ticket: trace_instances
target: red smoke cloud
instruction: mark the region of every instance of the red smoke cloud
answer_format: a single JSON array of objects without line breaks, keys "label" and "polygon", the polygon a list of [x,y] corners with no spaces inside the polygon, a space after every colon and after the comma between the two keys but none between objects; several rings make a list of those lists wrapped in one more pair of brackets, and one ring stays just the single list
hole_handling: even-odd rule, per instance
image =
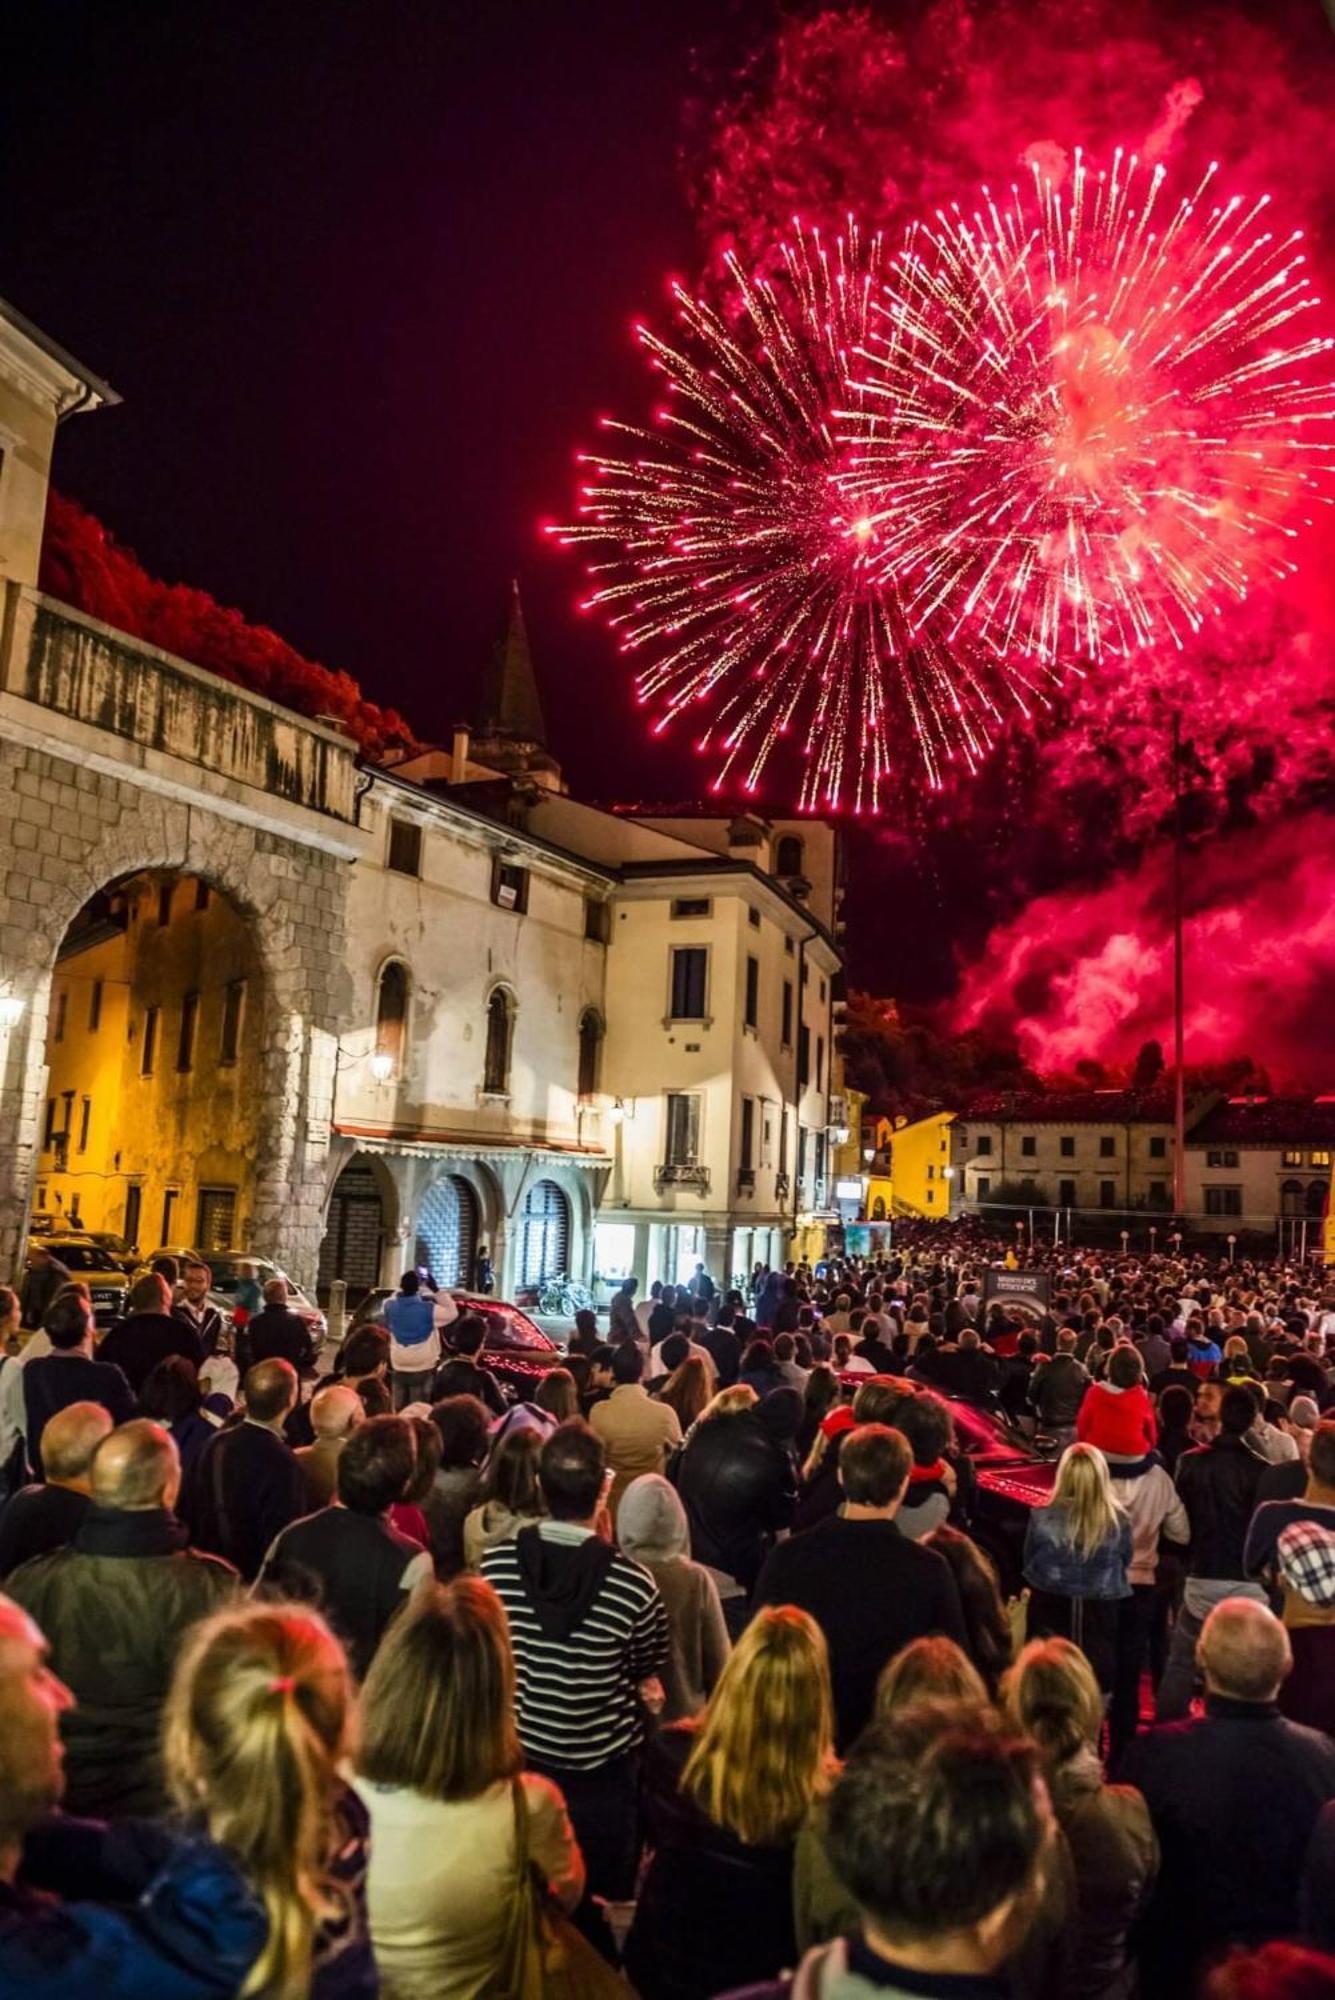
[{"label": "red smoke cloud", "polygon": [[[989,768],[925,805],[917,827],[885,825],[875,919],[895,901],[894,875],[930,874],[956,949],[959,989],[944,1011],[957,1026],[993,1019],[1011,1025],[1034,1060],[1057,1067],[1085,1056],[1122,1059],[1151,1034],[1166,1039],[1171,996],[1165,870],[1172,792],[1170,717],[1181,716],[1190,854],[1189,1061],[1250,1053],[1288,1081],[1321,1085],[1335,1077],[1335,1015],[1325,999],[1335,944],[1335,509],[1298,546],[1299,578],[1227,607],[1183,650],[1148,651],[1077,680],[1050,721],[1003,740]],[[1185,182],[1218,158],[1227,188],[1274,195],[1285,225],[1306,227],[1312,264],[1334,295],[1335,183],[1329,172],[1329,104],[1335,100],[1335,42],[1319,7],[1301,0],[1194,7],[1167,0],[937,0],[919,7],[832,9],[787,21],[772,42],[697,105],[693,191],[712,264],[731,246],[762,266],[792,214],[835,229],[849,211],[895,235],[915,215],[1016,179],[1033,156],[1060,174],[1075,145],[1102,156],[1120,144],[1169,161]]]}]

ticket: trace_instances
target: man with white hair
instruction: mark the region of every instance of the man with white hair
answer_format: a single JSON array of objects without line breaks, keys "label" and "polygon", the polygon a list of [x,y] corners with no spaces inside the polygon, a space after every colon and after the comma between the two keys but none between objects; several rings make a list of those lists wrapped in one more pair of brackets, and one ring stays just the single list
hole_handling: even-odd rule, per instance
[{"label": "man with white hair", "polygon": [[1194,1972],[1206,1952],[1234,1944],[1252,1946],[1297,1932],[1303,1862],[1314,1827],[1326,1803],[1335,1798],[1335,1741],[1282,1717],[1277,1698],[1293,1662],[1288,1632],[1266,1605],[1232,1596],[1218,1603],[1203,1622],[1196,1655],[1205,1685],[1205,1716],[1157,1727],[1133,1741],[1117,1775],[1143,1792],[1162,1848],[1161,1870],[1145,1926],[1142,1963],[1147,1993],[1177,1994],[1192,1991]]},{"label": "man with white hair", "polygon": [[90,1505],[92,1459],[99,1445],[112,1429],[111,1415],[101,1404],[86,1401],[69,1404],[47,1422],[40,1441],[46,1481],[21,1487],[0,1513],[0,1577],[6,1576],[26,1561],[71,1542]]},{"label": "man with white hair", "polygon": [[365,1408],[357,1391],[343,1383],[334,1383],[318,1391],[311,1400],[310,1416],[315,1442],[300,1448],[294,1453],[305,1484],[307,1504],[311,1511],[330,1503],[336,1489],[338,1461],[346,1442],[365,1418]]},{"label": "man with white hair", "polygon": [[190,1626],[231,1598],[239,1587],[236,1572],[222,1560],[188,1550],[186,1530],[172,1513],[180,1485],[180,1459],[170,1434],[156,1423],[138,1418],[109,1433],[92,1456],[90,1507],[71,1545],[24,1563],[8,1580],[9,1595],[32,1616],[50,1644],[53,1666],[78,1699],[66,1727],[70,1807],[77,1813],[103,1818],[160,1811],[165,1803],[159,1755],[160,1720],[181,1638]]}]

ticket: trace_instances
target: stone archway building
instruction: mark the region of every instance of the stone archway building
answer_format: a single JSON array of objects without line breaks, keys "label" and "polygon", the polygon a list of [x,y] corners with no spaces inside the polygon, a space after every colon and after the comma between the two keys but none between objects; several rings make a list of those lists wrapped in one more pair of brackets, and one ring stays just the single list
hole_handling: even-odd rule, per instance
[{"label": "stone archway building", "polygon": [[314,1281],[321,1233],[339,1035],[345,1023],[348,986],[344,940],[349,865],[357,853],[354,748],[351,740],[9,582],[0,642],[0,838],[8,859],[0,883],[0,990],[16,1018],[0,1028],[0,1271],[15,1269],[38,1160],[49,995],[54,962],[67,928],[84,903],[113,880],[139,870],[168,868],[197,876],[225,893],[252,924],[264,977],[261,1071],[254,1081],[263,1107],[248,1246],[273,1256],[303,1282]]}]

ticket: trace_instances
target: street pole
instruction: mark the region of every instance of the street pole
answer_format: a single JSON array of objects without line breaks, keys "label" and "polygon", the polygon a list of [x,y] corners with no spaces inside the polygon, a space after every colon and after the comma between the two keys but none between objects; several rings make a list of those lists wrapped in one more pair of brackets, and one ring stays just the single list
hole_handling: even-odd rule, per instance
[{"label": "street pole", "polygon": [[1175,1120],[1173,1194],[1175,1214],[1181,1219],[1185,1212],[1185,1104],[1184,1081],[1184,976],[1182,851],[1183,847],[1181,768],[1181,713],[1174,713],[1172,728],[1173,791],[1174,795],[1172,887],[1174,946],[1174,1008]]}]

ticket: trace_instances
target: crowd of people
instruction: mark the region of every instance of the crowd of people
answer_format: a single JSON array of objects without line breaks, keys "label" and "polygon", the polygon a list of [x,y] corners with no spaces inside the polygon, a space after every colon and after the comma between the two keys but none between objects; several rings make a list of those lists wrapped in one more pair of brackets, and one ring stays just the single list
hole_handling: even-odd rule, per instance
[{"label": "crowd of people", "polygon": [[[604,1326],[582,1311],[557,1364],[516,1393],[489,1365],[482,1322],[413,1274],[326,1366],[276,1280],[225,1322],[196,1266],[165,1259],[133,1288],[126,1317],[99,1336],[86,1290],[37,1252],[20,1294],[0,1288],[0,1992],[54,1996],[518,1996],[638,1993],[646,2000],[868,2000],[871,1995],[1078,2000],[1335,1995],[1335,1511],[1335,1300],[1311,1268],[1007,1246],[973,1226],[899,1230],[893,1254],[754,1273],[746,1284],[622,1285]],[[1030,1502],[1012,1547],[986,1533],[964,1406],[989,1407],[1026,1464]],[[1019,1268],[1043,1278],[1023,1307],[995,1278]]]}]

